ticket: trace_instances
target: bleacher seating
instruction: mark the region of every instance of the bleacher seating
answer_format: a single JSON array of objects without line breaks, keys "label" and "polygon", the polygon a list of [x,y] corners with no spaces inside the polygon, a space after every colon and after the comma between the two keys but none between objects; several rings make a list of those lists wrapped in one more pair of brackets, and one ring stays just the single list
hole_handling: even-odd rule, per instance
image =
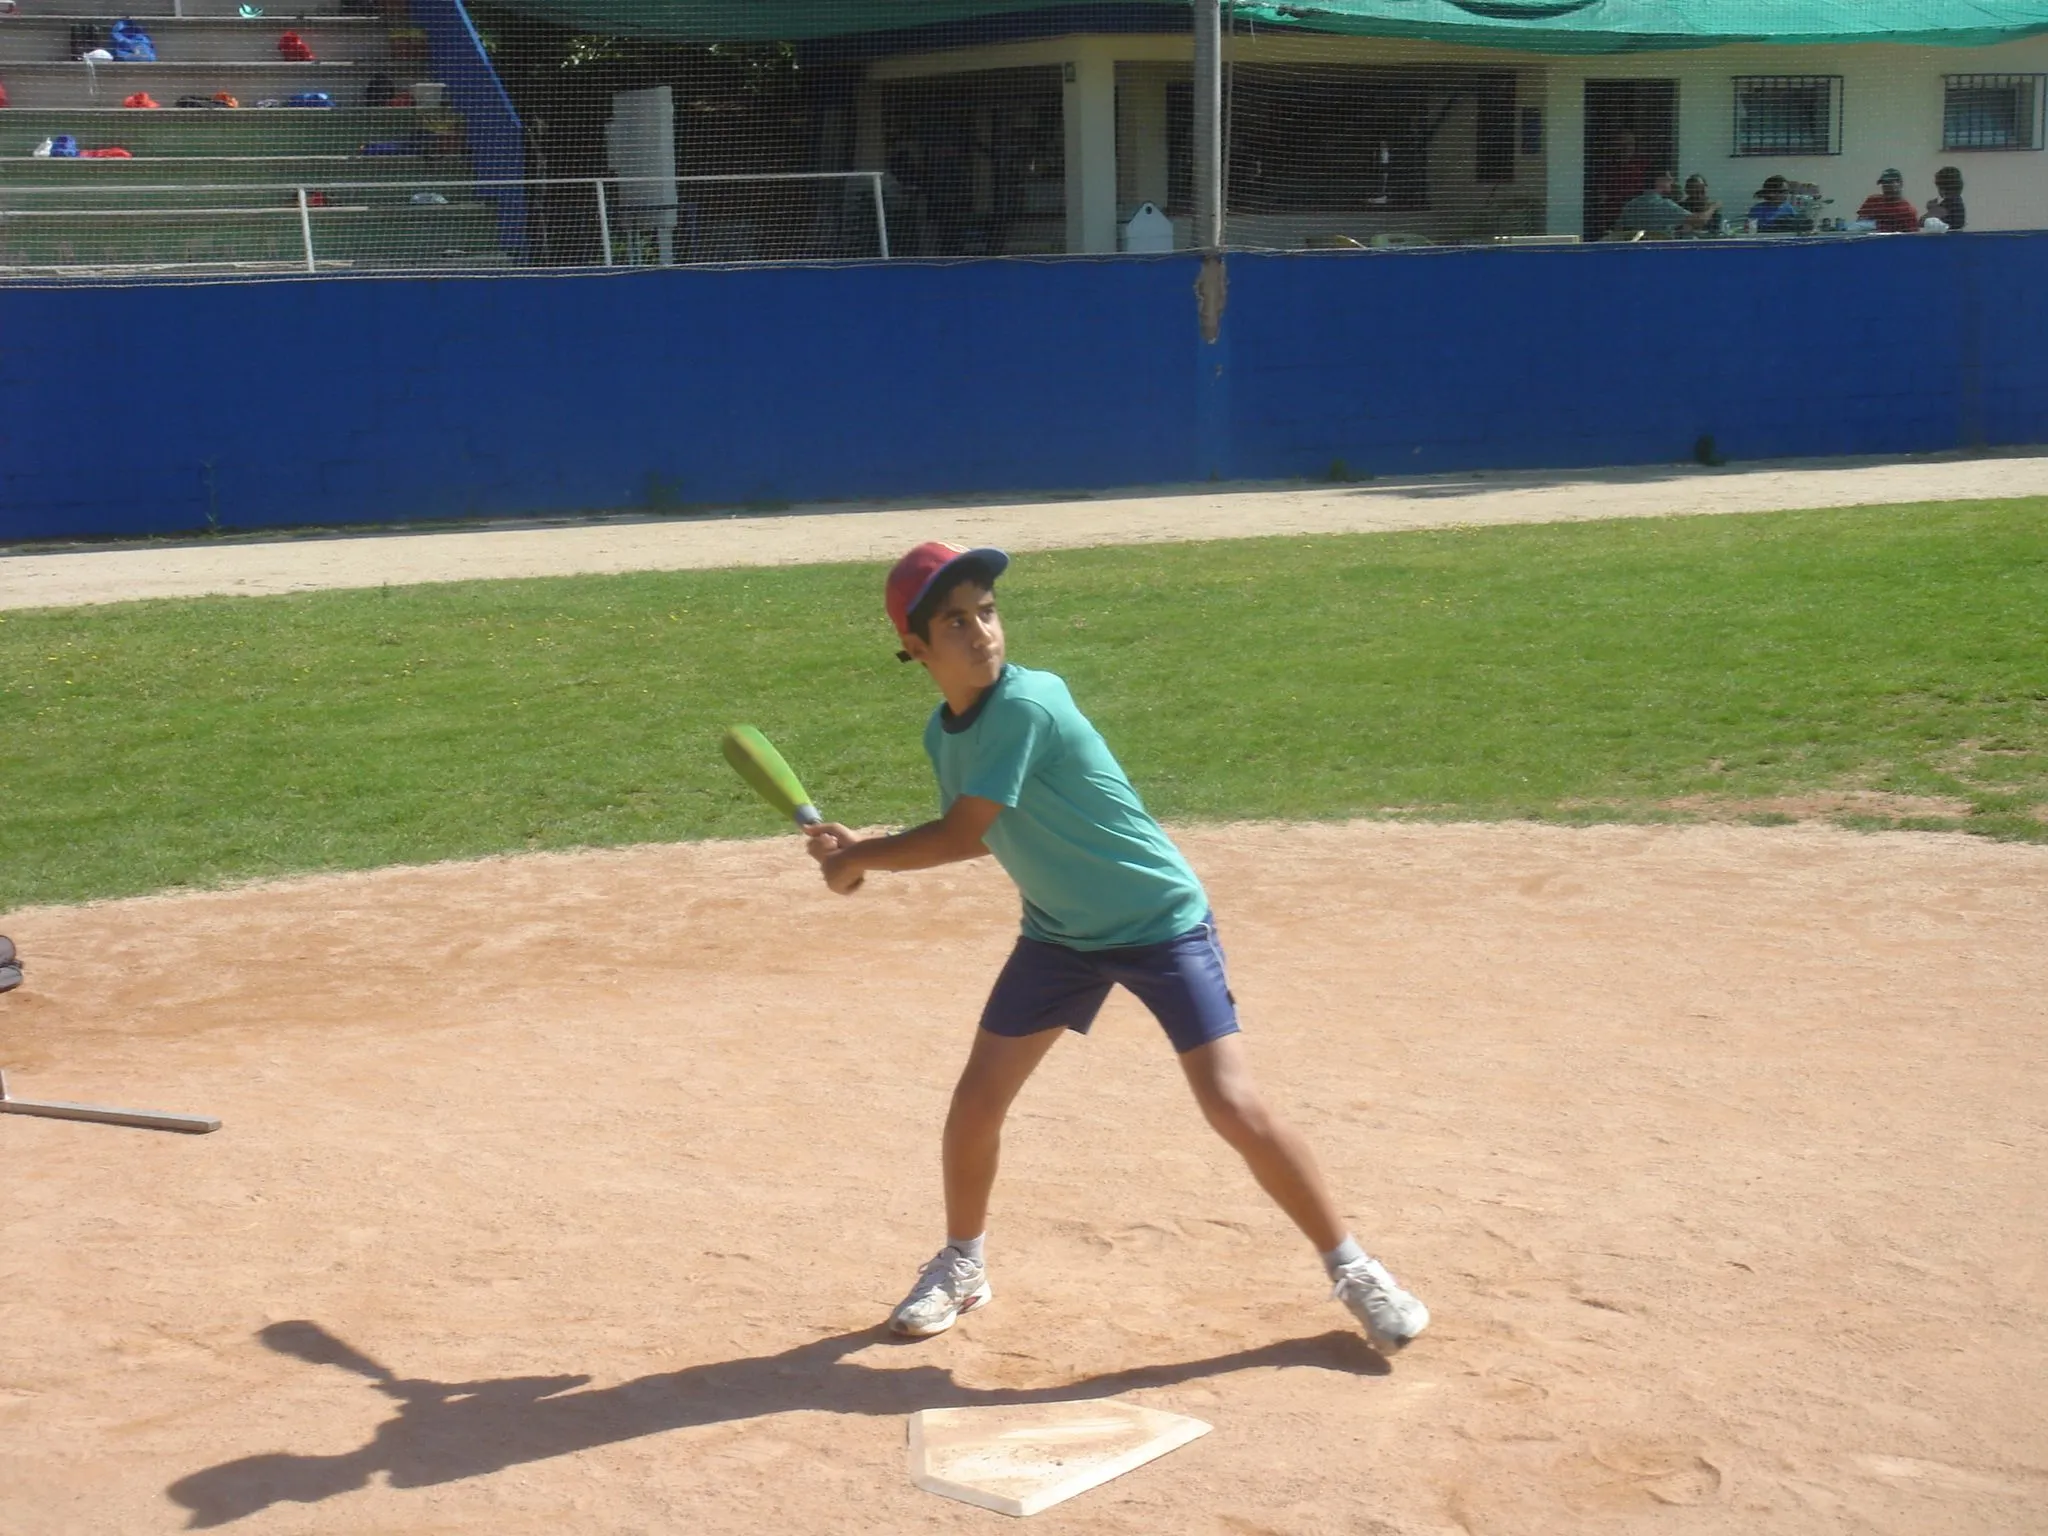
[{"label": "bleacher seating", "polygon": [[[68,269],[114,272],[306,267],[299,188],[304,188],[319,271],[503,264],[497,208],[463,183],[472,174],[459,119],[449,107],[364,105],[430,77],[416,50],[398,54],[387,21],[368,12],[369,0],[296,0],[251,19],[239,15],[241,0],[139,0],[135,9],[112,13],[105,0],[21,0],[15,13],[0,15],[0,80],[10,104],[0,111],[0,276]],[[81,26],[101,37],[124,15],[139,24],[155,45],[156,62],[88,62],[74,57]],[[129,159],[37,158],[38,144],[68,134],[84,149],[119,146]],[[315,62],[287,62],[279,56],[278,38],[289,30],[310,46]],[[257,106],[307,92],[325,92],[333,108]],[[220,91],[239,99],[239,108],[175,106],[179,98],[211,98]],[[158,108],[125,108],[123,100],[145,91]]]}]

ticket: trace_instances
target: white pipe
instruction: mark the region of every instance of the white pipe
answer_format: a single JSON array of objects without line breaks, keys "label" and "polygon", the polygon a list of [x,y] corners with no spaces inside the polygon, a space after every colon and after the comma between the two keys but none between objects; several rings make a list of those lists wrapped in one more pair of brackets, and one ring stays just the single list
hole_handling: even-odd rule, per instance
[{"label": "white pipe", "polygon": [[603,265],[607,267],[614,265],[611,234],[604,183],[602,179],[593,179],[591,184],[596,197],[597,212],[603,255]]},{"label": "white pipe", "polygon": [[317,267],[310,216],[310,207],[306,190],[302,185],[296,189],[300,222],[305,252],[307,273],[317,273]]},{"label": "white pipe", "polygon": [[877,223],[880,258],[886,260],[890,259],[891,253],[884,198],[883,173],[871,173],[871,188]]}]

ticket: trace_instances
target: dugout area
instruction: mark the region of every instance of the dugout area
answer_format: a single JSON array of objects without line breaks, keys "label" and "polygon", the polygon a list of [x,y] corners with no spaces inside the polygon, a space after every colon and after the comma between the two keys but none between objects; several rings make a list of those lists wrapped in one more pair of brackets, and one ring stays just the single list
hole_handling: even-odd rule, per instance
[{"label": "dugout area", "polygon": [[203,1138],[32,1119],[0,1119],[0,1528],[15,1536],[166,1532],[965,1531],[1002,1518],[916,1491],[903,1473],[905,1416],[919,1409],[1108,1395],[1214,1424],[1201,1441],[1035,1519],[1070,1532],[2016,1531],[2042,1497],[2045,1340],[2039,1194],[2048,867],[2038,846],[1811,828],[1366,825],[1196,829],[1183,842],[1212,889],[1263,1082],[1316,1146],[1358,1226],[1433,1306],[1436,1326],[1389,1366],[1323,1297],[1315,1262],[1193,1110],[1150,1019],[1116,999],[1091,1040],[1062,1042],[1012,1118],[991,1241],[996,1304],[921,1347],[882,1343],[875,1328],[935,1239],[937,1126],[976,1006],[1008,942],[1014,898],[994,868],[965,866],[830,899],[788,839],[546,855],[8,914],[32,983],[0,1002],[9,1082],[83,1099],[205,1106],[226,1128]]}]

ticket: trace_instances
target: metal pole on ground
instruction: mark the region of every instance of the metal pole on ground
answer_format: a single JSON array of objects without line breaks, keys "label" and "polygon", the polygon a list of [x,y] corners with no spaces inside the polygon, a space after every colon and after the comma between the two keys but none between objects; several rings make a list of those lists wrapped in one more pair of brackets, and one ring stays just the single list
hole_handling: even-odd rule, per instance
[{"label": "metal pole on ground", "polygon": [[1222,0],[1191,0],[1193,11],[1194,56],[1193,71],[1193,169],[1196,216],[1193,234],[1195,247],[1208,252],[1220,251],[1223,242],[1222,25]]},{"label": "metal pole on ground", "polygon": [[[115,1124],[198,1134],[219,1130],[221,1122],[214,1118],[131,1110],[54,1101],[18,1100],[9,1095],[4,1075],[0,1071],[0,1113]],[[0,994],[12,990],[23,983],[23,967],[12,940],[0,934]]]},{"label": "metal pole on ground", "polygon": [[215,1118],[87,1105],[56,1101],[17,1100],[8,1094],[4,1074],[0,1071],[0,1113],[110,1124],[197,1134],[210,1133],[219,1129],[222,1123]]}]

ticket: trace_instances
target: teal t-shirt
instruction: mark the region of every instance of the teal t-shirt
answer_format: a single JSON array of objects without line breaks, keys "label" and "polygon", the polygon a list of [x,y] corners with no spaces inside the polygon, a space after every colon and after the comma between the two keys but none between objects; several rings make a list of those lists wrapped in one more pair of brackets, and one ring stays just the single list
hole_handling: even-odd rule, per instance
[{"label": "teal t-shirt", "polygon": [[1065,683],[1055,674],[1007,665],[996,683],[963,715],[955,718],[943,704],[928,721],[924,740],[938,779],[942,812],[964,793],[1005,806],[983,841],[1021,890],[1025,936],[1085,951],[1165,942],[1198,926],[1208,914],[1208,899],[1187,861],[1148,812],[1103,739],[1075,704]]}]

